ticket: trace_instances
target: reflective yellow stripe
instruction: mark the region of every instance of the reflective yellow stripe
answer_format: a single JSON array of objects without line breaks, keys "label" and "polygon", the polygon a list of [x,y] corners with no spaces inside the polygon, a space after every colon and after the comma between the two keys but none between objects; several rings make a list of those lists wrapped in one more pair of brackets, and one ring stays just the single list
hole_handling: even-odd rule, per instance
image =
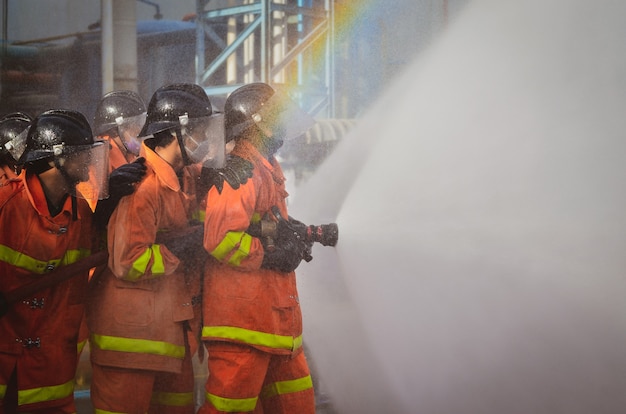
[{"label": "reflective yellow stripe", "polygon": [[150,260],[153,259],[153,263],[150,271],[153,276],[157,276],[165,274],[163,258],[160,249],[160,245],[155,244],[146,249],[134,262],[125,279],[131,281],[135,281],[137,280],[146,273]]},{"label": "reflective yellow stripe", "polygon": [[206,214],[206,211],[201,209],[194,211],[192,215],[192,219],[196,220],[200,222],[204,222]]},{"label": "reflective yellow stripe", "polygon": [[4,399],[6,393],[7,387],[6,385],[0,385],[0,399]]},{"label": "reflective yellow stripe", "polygon": [[272,334],[236,327],[222,326],[209,327],[205,326],[202,330],[202,337],[221,338],[235,340],[252,345],[262,346],[270,348],[279,349],[296,350],[302,346],[302,335],[296,337]]},{"label": "reflective yellow stripe", "polygon": [[233,399],[221,397],[208,393],[206,393],[206,398],[218,411],[229,412],[249,412],[254,411],[257,403],[258,397],[239,399]]},{"label": "reflective yellow stripe", "polygon": [[74,381],[72,380],[60,385],[44,387],[18,391],[18,405],[32,404],[42,402],[62,399],[71,395],[74,390]]},{"label": "reflective yellow stripe", "polygon": [[74,249],[66,251],[60,265],[65,265],[69,264],[74,263],[83,258],[90,256],[92,250],[88,249]]},{"label": "reflective yellow stripe", "polygon": [[180,346],[161,341],[156,341],[141,339],[135,339],[109,336],[92,334],[90,338],[90,342],[101,350],[112,351],[158,355],[176,358],[183,359],[185,355],[185,350],[184,346]]},{"label": "reflective yellow stripe", "polygon": [[239,249],[231,256],[229,260],[229,264],[237,266],[241,265],[241,260],[249,255],[252,242],[252,236],[246,233],[244,233],[241,239]]},{"label": "reflective yellow stripe", "polygon": [[138,279],[145,274],[148,264],[152,255],[152,251],[149,246],[134,262],[125,279],[129,280],[134,281]]},{"label": "reflective yellow stripe", "polygon": [[157,392],[152,394],[151,403],[157,405],[175,407],[181,407],[190,406],[194,405],[193,396],[193,392],[185,393],[175,393],[161,392]]},{"label": "reflective yellow stripe", "polygon": [[222,241],[211,253],[217,260],[222,261],[229,253],[235,249],[240,242],[245,232],[228,232]]},{"label": "reflective yellow stripe", "polygon": [[94,413],[97,414],[127,414],[125,413],[118,412],[106,411],[108,410],[95,409]]},{"label": "reflective yellow stripe", "polygon": [[298,392],[306,390],[313,388],[312,380],[310,375],[305,377],[293,380],[275,382],[264,387],[261,393],[261,398],[269,398],[277,395],[281,395]]},{"label": "reflective yellow stripe", "polygon": [[79,342],[77,345],[77,353],[80,355],[85,346],[87,341],[86,340]]},{"label": "reflective yellow stripe", "polygon": [[165,268],[164,264],[163,257],[160,250],[160,245],[156,244],[152,246],[154,258],[154,261],[151,270],[152,275],[161,275],[165,273]]},{"label": "reflective yellow stripe", "polygon": [[12,249],[8,246],[0,245],[0,260],[9,264],[29,271],[33,273],[42,274],[47,272],[56,267],[70,264],[90,255],[91,251],[88,249],[75,249],[66,251],[63,257],[46,261],[39,260]]}]

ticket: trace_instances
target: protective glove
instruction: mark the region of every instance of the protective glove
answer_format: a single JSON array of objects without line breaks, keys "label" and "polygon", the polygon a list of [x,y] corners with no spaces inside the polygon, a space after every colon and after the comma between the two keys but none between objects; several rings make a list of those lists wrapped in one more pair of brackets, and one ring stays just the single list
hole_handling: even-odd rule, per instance
[{"label": "protective glove", "polygon": [[133,162],[122,165],[111,172],[109,179],[109,198],[114,198],[118,200],[124,196],[132,194],[135,188],[135,184],[139,182],[145,176],[147,168],[145,164],[145,158],[139,157]]},{"label": "protective glove", "polygon": [[278,207],[274,206],[271,209],[273,214],[278,220],[276,226],[276,232],[277,234],[275,242],[278,246],[284,240],[294,240],[303,244],[300,247],[302,251],[302,258],[309,263],[312,259],[312,249],[313,241],[306,238],[307,230],[308,226],[288,215],[288,220],[283,218]]},{"label": "protective glove", "polygon": [[299,265],[304,258],[303,253],[304,244],[295,240],[289,240],[287,241],[282,241],[280,246],[276,245],[273,250],[265,249],[261,268],[271,269],[286,273],[294,271]]},{"label": "protective glove", "polygon": [[190,231],[183,236],[180,237],[170,238],[161,242],[163,244],[182,262],[189,262],[196,259],[200,255],[204,258],[205,251],[203,246],[204,230],[203,225],[195,225]]},{"label": "protective glove", "polygon": [[312,254],[313,240],[308,240],[306,236],[308,226],[300,221],[295,219],[291,216],[288,218],[289,224],[291,229],[299,235],[305,245],[305,248],[303,252],[303,258],[306,262],[310,262],[313,259]]},{"label": "protective glove", "polygon": [[240,157],[231,155],[228,158],[224,167],[218,169],[214,168],[210,168],[203,166],[201,172],[198,182],[198,193],[204,195],[215,185],[220,195],[223,189],[224,181],[228,182],[233,189],[238,189],[241,184],[245,184],[248,179],[252,177],[253,164],[246,160]]},{"label": "protective glove", "polygon": [[131,163],[125,164],[112,171],[109,177],[109,198],[98,201],[94,215],[94,222],[99,230],[103,230],[107,227],[109,219],[122,197],[132,194],[135,189],[135,184],[141,181],[145,175],[147,168],[145,164],[145,158],[140,157]]},{"label": "protective glove", "polygon": [[245,159],[238,156],[231,155],[222,172],[225,180],[230,184],[233,189],[238,189],[241,184],[245,184],[248,179],[252,177],[254,167],[252,163]]}]

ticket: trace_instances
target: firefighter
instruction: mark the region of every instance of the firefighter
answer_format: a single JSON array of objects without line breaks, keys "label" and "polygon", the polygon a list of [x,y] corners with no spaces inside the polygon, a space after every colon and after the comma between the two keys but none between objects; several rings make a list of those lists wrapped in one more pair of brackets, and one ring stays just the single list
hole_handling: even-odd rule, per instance
[{"label": "firefighter", "polygon": [[106,93],[99,102],[93,121],[95,134],[102,139],[110,142],[110,169],[112,170],[126,163],[134,161],[139,156],[140,144],[138,136],[146,120],[146,109],[144,101],[136,92],[128,90],[120,90]]},{"label": "firefighter", "polygon": [[202,224],[186,237],[173,237],[190,229],[190,217],[198,206],[193,187],[199,174],[201,162],[210,157],[211,137],[207,132],[212,113],[211,103],[203,89],[197,85],[184,83],[164,86],[155,91],[148,105],[147,119],[140,135],[144,137],[140,154],[145,157],[148,171],[134,193],[122,199],[110,218],[107,230],[109,258],[108,268],[95,280],[87,312],[90,335],[92,371],[91,396],[94,408],[103,412],[130,413],[162,412],[177,413],[194,413],[192,354],[189,331],[196,306],[198,321],[200,313],[200,278],[199,265],[190,263],[202,251]]},{"label": "firefighter", "polygon": [[[42,113],[33,120],[24,141],[25,148],[19,160],[25,169],[18,179],[9,181],[0,191],[0,291],[9,292],[40,281],[50,270],[73,263],[91,254],[96,240],[92,223],[92,212],[85,197],[95,194],[105,195],[108,165],[108,147],[104,142],[95,141],[88,120],[79,112],[67,110],[51,110]],[[21,412],[36,413],[74,413],[74,379],[78,361],[77,345],[79,327],[83,316],[88,276],[87,270],[82,274],[36,292],[32,297],[12,305],[0,319],[0,414]]]},{"label": "firefighter", "polygon": [[16,178],[19,173],[19,168],[17,164],[17,160],[21,154],[22,148],[17,144],[19,135],[27,129],[33,119],[30,116],[22,112],[14,112],[4,116],[0,120],[0,186],[4,185],[9,179]]},{"label": "firefighter", "polygon": [[[96,207],[96,224],[99,230],[105,231],[109,218],[122,196],[128,195],[134,191],[134,185],[145,173],[145,159],[139,155],[141,141],[138,136],[146,120],[146,108],[143,100],[138,93],[128,90],[120,90],[106,93],[99,103],[94,116],[94,133],[101,139],[109,143],[110,150],[109,157],[109,170],[112,174],[111,178],[110,195],[107,199],[99,201]],[[117,174],[112,173],[118,168]],[[125,167],[119,170],[121,166]]]},{"label": "firefighter", "polygon": [[206,400],[199,413],[248,412],[308,414],[315,412],[314,392],[309,369],[302,347],[302,319],[294,271],[303,258],[308,246],[292,233],[273,241],[251,236],[247,229],[262,218],[276,218],[270,211],[276,206],[283,217],[287,217],[285,178],[275,155],[284,140],[296,137],[312,126],[312,120],[283,94],[264,83],[252,83],[238,88],[226,100],[224,114],[226,140],[233,139],[236,144],[225,165],[214,178],[208,193],[205,224],[204,247],[217,263],[205,273],[203,292],[203,325],[202,336],[208,352],[208,378],[206,384]]}]

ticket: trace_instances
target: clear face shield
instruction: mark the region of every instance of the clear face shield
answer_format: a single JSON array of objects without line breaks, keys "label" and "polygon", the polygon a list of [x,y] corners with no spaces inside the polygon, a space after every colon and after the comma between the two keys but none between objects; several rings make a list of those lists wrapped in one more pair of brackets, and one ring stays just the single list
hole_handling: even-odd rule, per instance
[{"label": "clear face shield", "polygon": [[224,118],[223,114],[219,113],[207,117],[195,118],[189,118],[183,115],[179,118],[184,147],[187,155],[192,163],[201,163],[207,167],[216,168],[223,168],[225,161],[224,126]]},{"label": "clear face shield", "polygon": [[115,119],[117,126],[119,136],[127,151],[138,156],[143,139],[137,138],[146,121],[146,112],[138,115],[130,117],[119,117]]},{"label": "clear face shield", "polygon": [[267,136],[272,138],[277,141],[289,141],[303,134],[315,124],[315,119],[303,110],[284,93],[276,91],[261,107],[256,113],[252,115],[252,119],[255,123]]},{"label": "clear face shield", "polygon": [[109,162],[109,146],[102,141],[97,141],[92,145],[64,147],[62,145],[54,147],[54,151],[57,156],[58,169],[59,167],[72,187],[71,194],[79,198],[82,198],[92,202],[107,198],[109,194],[108,184]]},{"label": "clear face shield", "polygon": [[28,127],[18,135],[13,138],[5,143],[5,149],[10,153],[14,160],[19,160],[26,147],[26,140],[28,133],[29,127]]}]

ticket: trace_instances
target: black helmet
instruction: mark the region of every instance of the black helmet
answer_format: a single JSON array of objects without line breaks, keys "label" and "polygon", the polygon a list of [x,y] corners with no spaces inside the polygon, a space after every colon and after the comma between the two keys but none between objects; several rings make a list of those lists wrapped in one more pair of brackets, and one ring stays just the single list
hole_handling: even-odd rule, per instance
[{"label": "black helmet", "polygon": [[29,128],[26,138],[26,147],[18,162],[37,175],[54,167],[59,170],[68,185],[67,192],[77,197],[92,200],[108,197],[108,152],[109,146],[102,141],[94,141],[91,128],[85,116],[78,111],[61,109],[46,111],[36,117]]},{"label": "black helmet", "polygon": [[225,133],[227,142],[242,135],[253,126],[262,134],[263,139],[257,142],[268,155],[272,155],[282,146],[284,141],[288,141],[304,134],[314,123],[314,119],[289,98],[287,94],[264,83],[251,83],[236,89],[227,99],[225,106]]},{"label": "black helmet", "polygon": [[39,115],[33,120],[26,139],[26,147],[19,161],[20,164],[28,163],[77,151],[93,145],[94,141],[91,128],[86,118],[80,112],[71,110],[49,110]]},{"label": "black helmet", "polygon": [[156,90],[152,96],[148,106],[146,122],[139,136],[144,137],[163,131],[175,128],[180,128],[181,124],[181,117],[194,118],[201,118],[211,116],[212,112],[211,102],[203,88],[196,84],[190,83],[178,83],[164,86]]},{"label": "black helmet", "polygon": [[258,82],[245,85],[237,89],[230,94],[226,100],[224,108],[225,138],[227,142],[235,138],[249,127],[256,124],[252,117],[259,111],[262,106],[275,92],[273,88],[267,84]]},{"label": "black helmet", "polygon": [[6,156],[12,156],[12,152],[4,146],[11,141],[11,146],[20,134],[26,130],[32,121],[32,118],[28,115],[22,112],[14,112],[3,116],[0,120],[0,154]]},{"label": "black helmet", "polygon": [[146,113],[146,107],[144,101],[136,92],[128,90],[121,90],[107,93],[103,96],[98,105],[94,118],[94,131],[96,135],[101,135],[115,127],[121,123],[119,117],[128,118],[138,116]]}]

